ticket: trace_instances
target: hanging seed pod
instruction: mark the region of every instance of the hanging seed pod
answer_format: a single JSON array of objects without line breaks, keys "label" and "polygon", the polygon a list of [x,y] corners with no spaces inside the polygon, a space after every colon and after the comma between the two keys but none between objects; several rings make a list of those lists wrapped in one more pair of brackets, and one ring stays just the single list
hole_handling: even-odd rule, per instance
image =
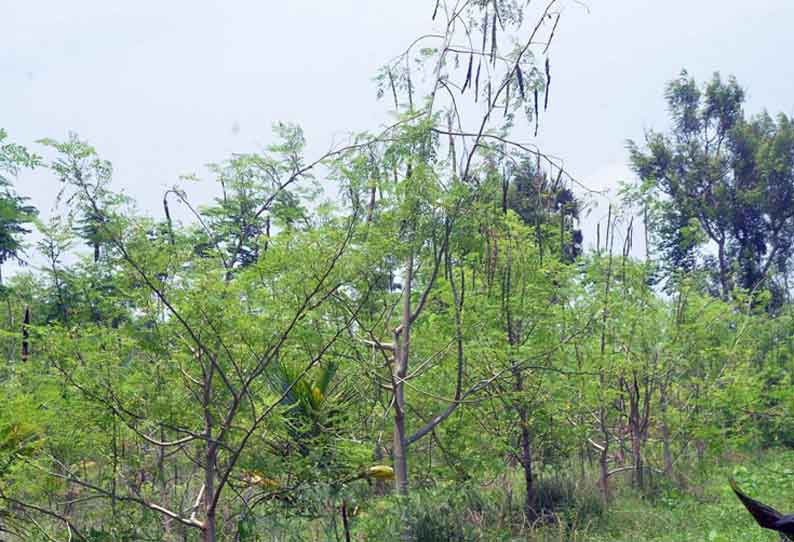
[{"label": "hanging seed pod", "polygon": [[22,361],[27,361],[29,357],[30,350],[29,339],[29,328],[31,320],[31,316],[30,307],[26,305],[25,309],[23,322],[22,329],[22,342],[21,357]]},{"label": "hanging seed pod", "polygon": [[484,11],[484,15],[482,27],[482,54],[484,55],[486,51],[487,38],[488,30],[488,16],[487,5]]},{"label": "hanging seed pod", "polygon": [[496,56],[497,45],[496,32],[496,27],[497,19],[494,13],[492,24],[491,37],[492,42],[491,45],[491,60],[492,64],[495,64]]},{"label": "hanging seed pod", "polygon": [[391,70],[388,70],[387,72],[392,93],[395,107],[395,109],[399,109],[399,106],[397,93],[396,84]]},{"label": "hanging seed pod", "polygon": [[494,9],[495,15],[499,22],[500,26],[504,31],[504,25],[501,19],[501,14],[500,16],[498,5],[498,0],[494,0],[493,5],[494,3]]},{"label": "hanging seed pod", "polygon": [[453,130],[454,126],[453,121],[453,115],[451,111],[447,114],[447,123],[449,135],[449,159],[454,173],[457,169],[457,159],[455,143],[455,139],[453,135]]},{"label": "hanging seed pod", "polygon": [[479,83],[481,68],[481,58],[478,63],[478,66],[475,79],[475,102],[477,102],[479,93]]},{"label": "hanging seed pod", "polygon": [[163,204],[167,227],[168,228],[169,240],[171,245],[175,245],[175,240],[173,230],[173,224],[169,208],[167,199],[168,193],[166,193],[163,199]]},{"label": "hanging seed pod", "polygon": [[509,181],[506,175],[505,177],[504,175],[502,183],[502,211],[504,215],[507,211],[508,205],[508,197]]},{"label": "hanging seed pod", "polygon": [[538,91],[537,86],[534,90],[534,104],[535,122],[535,126],[534,133],[535,137],[537,137],[539,121],[538,97]]},{"label": "hanging seed pod", "polygon": [[546,111],[548,106],[549,90],[551,78],[550,75],[550,61],[548,56],[545,61],[546,85],[544,95],[544,111]]},{"label": "hanging seed pod", "polygon": [[597,223],[597,230],[596,234],[597,240],[597,253],[600,253],[600,223]]},{"label": "hanging seed pod", "polygon": [[525,92],[523,75],[520,66],[516,65],[516,72],[518,84],[522,100],[525,100]]},{"label": "hanging seed pod", "polygon": [[468,65],[466,79],[462,88],[461,93],[463,94],[468,87],[470,86],[472,73],[473,61],[473,54],[471,54],[470,59]]},{"label": "hanging seed pod", "polygon": [[487,84],[487,92],[488,104],[490,108],[492,104],[492,88],[490,80],[489,80]]},{"label": "hanging seed pod", "polygon": [[561,167],[560,166],[558,174],[555,181],[553,190],[556,192],[561,186],[561,182],[563,173],[563,168]]},{"label": "hanging seed pod", "polygon": [[437,0],[435,6],[431,20],[435,20],[439,8],[440,2],[440,0]]},{"label": "hanging seed pod", "polygon": [[508,112],[510,100],[510,86],[511,82],[509,78],[506,85],[505,105],[504,106],[504,116],[506,116]]},{"label": "hanging seed pod", "polygon": [[408,95],[409,103],[409,107],[412,112],[414,108],[413,99],[413,86],[410,71],[407,71],[406,76]]},{"label": "hanging seed pod", "polygon": [[485,11],[482,17],[482,54],[485,55],[485,46],[488,41],[488,8],[486,5]]}]

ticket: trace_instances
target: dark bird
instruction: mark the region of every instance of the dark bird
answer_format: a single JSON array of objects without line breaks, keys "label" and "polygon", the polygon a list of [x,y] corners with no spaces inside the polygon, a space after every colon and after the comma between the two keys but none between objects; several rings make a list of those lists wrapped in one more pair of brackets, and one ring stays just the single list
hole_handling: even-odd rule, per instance
[{"label": "dark bird", "polygon": [[753,499],[742,492],[738,487],[734,479],[730,479],[730,485],[736,495],[750,513],[761,527],[779,532],[783,537],[783,539],[794,542],[794,514],[784,515],[771,507]]}]

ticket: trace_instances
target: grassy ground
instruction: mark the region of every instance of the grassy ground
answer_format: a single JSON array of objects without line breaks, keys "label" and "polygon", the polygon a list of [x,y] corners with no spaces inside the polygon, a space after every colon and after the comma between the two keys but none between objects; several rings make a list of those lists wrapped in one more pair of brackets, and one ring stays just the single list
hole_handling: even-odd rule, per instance
[{"label": "grassy ground", "polygon": [[568,540],[600,542],[641,542],[645,541],[674,542],[706,541],[713,542],[749,542],[779,540],[777,533],[759,528],[732,492],[727,482],[732,474],[743,490],[751,496],[774,507],[784,513],[794,513],[794,451],[772,451],[756,456],[748,455],[740,456],[697,476],[697,481],[690,480],[685,490],[663,485],[659,487],[654,496],[641,498],[626,491],[615,499],[607,514],[599,522],[577,527],[573,532],[555,534],[551,528],[545,529],[541,538],[548,540]]},{"label": "grassy ground", "polygon": [[[608,510],[604,513],[598,491],[593,482],[596,473],[585,473],[584,482],[559,479],[570,472],[564,469],[556,476],[548,474],[539,478],[536,488],[547,504],[554,502],[560,521],[531,526],[522,523],[522,503],[520,497],[524,481],[517,475],[514,480],[500,479],[488,486],[475,485],[465,486],[452,482],[414,491],[407,508],[392,496],[374,499],[369,495],[350,506],[360,510],[350,518],[351,539],[360,542],[387,542],[400,540],[405,524],[399,519],[405,516],[414,538],[420,542],[748,542],[779,541],[777,533],[760,528],[730,489],[727,481],[733,476],[747,494],[785,513],[794,513],[794,450],[774,450],[756,454],[734,454],[730,459],[699,472],[678,473],[679,481],[675,483],[662,479],[653,480],[650,491],[642,495],[630,488],[627,479],[613,479],[614,498]],[[269,528],[270,540],[299,541],[318,540],[339,541],[344,539],[339,522],[331,523],[326,520],[298,524],[282,530],[280,536]],[[506,497],[505,487],[513,487],[512,498]],[[336,505],[329,508],[329,517],[334,517]]]}]

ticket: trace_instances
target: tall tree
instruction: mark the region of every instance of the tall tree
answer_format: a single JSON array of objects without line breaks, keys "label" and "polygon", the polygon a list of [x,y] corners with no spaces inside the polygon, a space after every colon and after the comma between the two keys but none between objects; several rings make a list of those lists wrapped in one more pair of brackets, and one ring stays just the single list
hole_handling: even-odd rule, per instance
[{"label": "tall tree", "polygon": [[644,149],[630,140],[628,144],[631,164],[641,181],[632,195],[647,209],[654,243],[663,266],[669,274],[701,269],[713,269],[715,291],[724,299],[732,299],[735,286],[749,291],[774,290],[769,274],[786,272],[786,264],[792,253],[791,231],[794,226],[794,139],[791,120],[782,114],[775,120],[765,113],[748,119],[743,112],[745,93],[733,77],[725,81],[717,74],[702,88],[683,70],[681,75],[667,86],[666,97],[673,125],[669,135],[651,131],[646,134]]},{"label": "tall tree", "polygon": [[57,175],[62,184],[57,198],[58,202],[66,205],[69,222],[75,224],[75,231],[92,249],[94,263],[99,263],[104,247],[108,246],[107,228],[103,223],[107,216],[117,210],[121,204],[128,200],[123,195],[112,192],[110,186],[113,174],[112,164],[98,156],[95,148],[79,138],[77,134],[70,133],[67,139],[63,141],[46,138],[38,142],[53,149],[59,154],[48,166]]},{"label": "tall tree", "polygon": [[[517,213],[526,224],[533,228],[535,239],[542,258],[544,252],[557,255],[567,262],[572,262],[582,254],[582,232],[577,226],[582,205],[571,189],[563,184],[561,171],[554,180],[540,168],[536,161],[530,158],[525,158],[512,168],[508,168],[505,172],[503,202],[504,209],[510,209]],[[549,245],[552,234],[558,238],[556,247]]]},{"label": "tall tree", "polygon": [[[432,18],[443,25],[443,33],[423,36],[383,69],[378,77],[379,95],[392,97],[395,109],[412,119],[411,130],[405,130],[405,137],[387,150],[385,171],[393,177],[402,212],[401,219],[396,222],[403,264],[400,273],[402,284],[401,316],[398,324],[380,319],[393,329],[378,334],[376,347],[392,352],[393,446],[397,491],[405,496],[409,487],[408,448],[442,422],[462,404],[462,378],[458,378],[453,400],[411,435],[406,384],[417,347],[411,331],[420,326],[430,298],[437,289],[442,263],[447,277],[456,277],[455,267],[463,255],[451,253],[451,244],[462,218],[479,197],[480,187],[487,174],[489,160],[517,148],[528,148],[511,138],[515,123],[523,117],[533,124],[537,133],[541,95],[546,106],[551,75],[548,51],[561,13],[555,0],[534,11],[518,0],[496,0],[485,2],[463,3],[440,0],[435,4]],[[359,181],[358,190],[368,189],[369,209],[375,208],[376,188]],[[464,355],[462,341],[456,337],[458,373],[463,374]],[[458,91],[479,105],[479,109],[459,107]],[[390,344],[379,341],[384,336],[392,335]],[[546,57],[543,64],[537,60],[536,53]],[[544,157],[557,171],[562,168]],[[451,305],[460,308],[459,297]],[[457,298],[456,286],[448,284]],[[433,74],[428,78],[420,77],[421,73]]]},{"label": "tall tree", "polygon": [[[32,223],[38,213],[36,208],[26,203],[29,198],[18,195],[12,187],[9,176],[15,177],[21,168],[35,168],[39,163],[39,157],[31,153],[23,146],[12,143],[3,143],[7,136],[6,130],[0,129],[0,191],[0,247],[0,270],[7,261],[14,260],[23,264],[23,237],[32,231],[25,225]],[[2,275],[0,271],[0,284],[2,284]]]}]

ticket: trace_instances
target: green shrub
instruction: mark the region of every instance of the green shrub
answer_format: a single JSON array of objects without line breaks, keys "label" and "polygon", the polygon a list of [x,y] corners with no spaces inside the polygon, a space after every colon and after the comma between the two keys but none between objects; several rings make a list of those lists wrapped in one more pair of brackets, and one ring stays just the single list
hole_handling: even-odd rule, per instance
[{"label": "green shrub", "polygon": [[597,488],[591,484],[579,484],[571,478],[556,476],[537,479],[534,485],[534,500],[532,507],[540,520],[555,522],[561,520],[570,525],[593,520],[601,517],[604,512],[603,504]]}]

